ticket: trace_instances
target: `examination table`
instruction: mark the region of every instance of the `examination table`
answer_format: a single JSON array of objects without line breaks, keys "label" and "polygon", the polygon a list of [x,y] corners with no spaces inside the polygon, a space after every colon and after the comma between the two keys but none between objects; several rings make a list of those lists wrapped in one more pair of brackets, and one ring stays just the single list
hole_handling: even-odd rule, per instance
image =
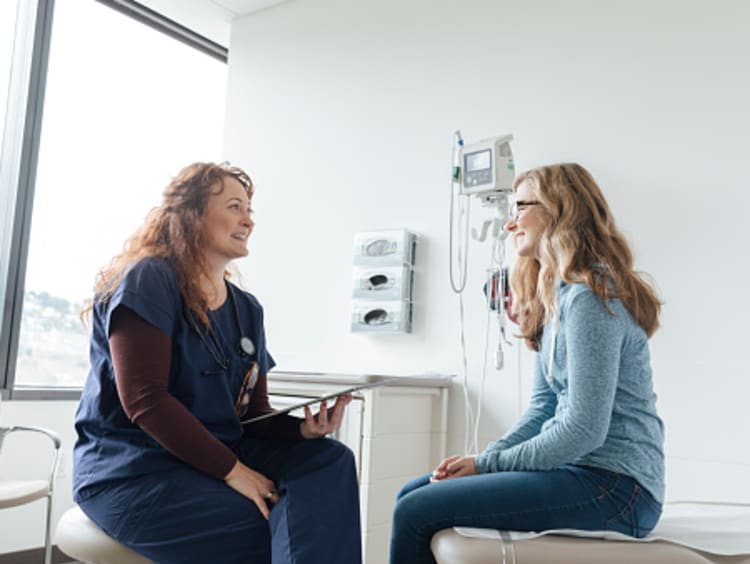
[{"label": "examination table", "polygon": [[540,533],[511,532],[486,529],[454,528],[438,532],[432,539],[432,549],[438,564],[634,564],[750,564],[750,505],[706,502],[674,502],[665,504],[662,517],[656,528],[645,539],[635,539],[618,533],[563,530]]}]

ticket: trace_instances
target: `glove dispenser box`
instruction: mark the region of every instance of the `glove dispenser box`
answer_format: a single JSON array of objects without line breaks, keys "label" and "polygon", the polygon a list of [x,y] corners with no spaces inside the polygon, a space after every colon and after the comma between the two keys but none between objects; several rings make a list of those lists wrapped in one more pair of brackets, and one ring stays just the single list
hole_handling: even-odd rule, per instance
[{"label": "glove dispenser box", "polygon": [[413,265],[414,249],[416,242],[416,238],[414,234],[406,230],[382,230],[384,231],[363,232],[355,234],[354,249],[354,265],[359,265],[369,267],[376,265],[388,266],[393,265],[403,265],[411,267]]},{"label": "glove dispenser box", "polygon": [[362,268],[354,268],[353,299],[402,300],[409,301],[411,297],[413,271],[404,265],[397,267],[386,267],[366,269]]},{"label": "glove dispenser box", "polygon": [[355,233],[354,239],[351,331],[359,333],[411,333],[412,317],[413,266],[416,244],[416,234],[403,229]]},{"label": "glove dispenser box", "polygon": [[406,301],[386,301],[382,302],[372,301],[361,301],[354,304],[352,312],[352,332],[392,333],[407,332],[411,332],[411,303]]}]

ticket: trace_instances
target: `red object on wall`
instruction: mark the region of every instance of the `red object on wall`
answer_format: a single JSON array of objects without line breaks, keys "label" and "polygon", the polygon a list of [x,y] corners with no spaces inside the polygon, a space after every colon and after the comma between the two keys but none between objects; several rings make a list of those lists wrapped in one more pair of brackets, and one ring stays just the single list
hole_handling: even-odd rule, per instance
[{"label": "red object on wall", "polygon": [[489,296],[486,282],[483,288],[484,295],[488,298],[489,306],[492,310],[498,310],[498,296],[501,295],[503,305],[508,317],[513,323],[518,324],[517,316],[512,313],[512,295],[508,281],[508,273],[507,269],[503,269],[504,275],[503,277],[504,281],[502,292],[499,292],[499,288],[501,276],[499,271],[492,274],[491,283],[491,290]]}]

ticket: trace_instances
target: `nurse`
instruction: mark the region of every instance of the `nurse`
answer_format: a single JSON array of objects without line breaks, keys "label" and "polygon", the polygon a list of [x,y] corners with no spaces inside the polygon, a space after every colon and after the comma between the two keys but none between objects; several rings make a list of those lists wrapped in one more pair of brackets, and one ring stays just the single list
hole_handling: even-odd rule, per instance
[{"label": "nurse", "polygon": [[664,492],[663,424],[657,413],[647,339],[657,330],[660,303],[653,288],[634,270],[631,250],[617,227],[599,186],[585,168],[573,162],[540,167],[519,175],[514,182],[515,204],[506,228],[512,235],[518,256],[511,278],[514,313],[518,316],[521,337],[536,354],[534,385],[529,408],[508,432],[479,452],[445,458],[432,472],[405,485],[399,495],[393,518],[391,564],[434,564],[430,544],[433,534],[446,527],[461,526],[526,531],[558,529],[610,530],[641,538],[650,532],[659,520]]},{"label": "nurse", "polygon": [[245,171],[227,164],[195,163],[183,169],[164,191],[162,201],[98,277],[93,300],[83,312],[92,316],[91,367],[74,421],[78,436],[74,451],[74,498],[85,513],[109,535],[157,563],[211,562],[238,563],[353,564],[361,561],[358,489],[353,455],[347,447],[325,436],[337,429],[351,396],[340,396],[330,408],[323,401],[316,416],[306,407],[304,419],[281,414],[243,427],[241,420],[273,411],[267,397],[267,373],[276,364],[266,347],[262,308],[254,296],[230,282],[229,263],[248,254],[247,241],[254,228],[251,205],[253,186]]}]

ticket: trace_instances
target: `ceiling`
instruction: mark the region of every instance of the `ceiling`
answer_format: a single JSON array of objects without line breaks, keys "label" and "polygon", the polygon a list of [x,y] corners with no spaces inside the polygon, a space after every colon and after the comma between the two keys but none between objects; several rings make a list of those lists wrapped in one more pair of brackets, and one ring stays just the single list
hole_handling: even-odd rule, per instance
[{"label": "ceiling", "polygon": [[289,1],[290,0],[192,0],[188,2],[184,0],[138,0],[146,7],[172,20],[221,45],[228,47],[230,43],[231,27],[234,20]]},{"label": "ceiling", "polygon": [[231,13],[233,17],[240,17],[263,9],[272,6],[288,1],[289,0],[208,0],[212,3]]}]

